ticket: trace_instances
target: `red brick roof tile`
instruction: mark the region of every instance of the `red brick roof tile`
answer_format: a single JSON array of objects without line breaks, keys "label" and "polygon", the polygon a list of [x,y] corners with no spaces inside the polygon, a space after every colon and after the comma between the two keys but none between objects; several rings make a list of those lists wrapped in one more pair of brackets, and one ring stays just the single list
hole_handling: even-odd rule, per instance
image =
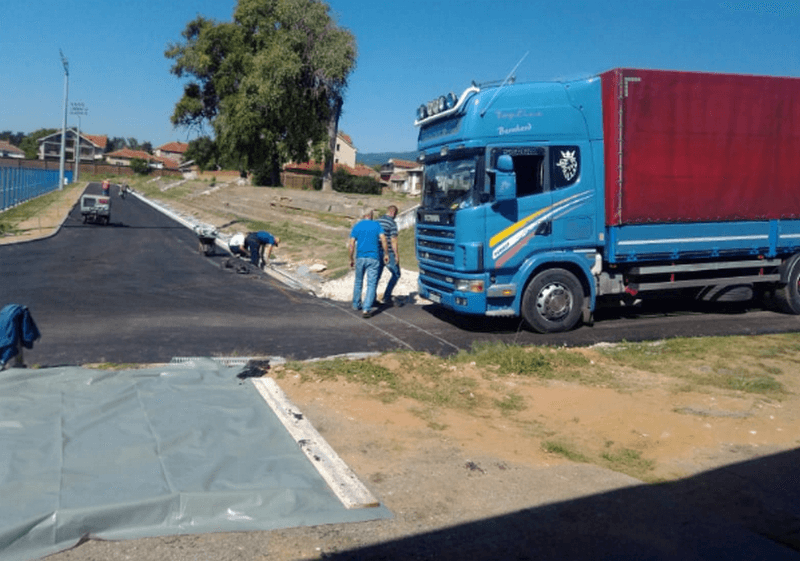
[{"label": "red brick roof tile", "polygon": [[182,143],[177,141],[164,144],[156,149],[165,152],[170,152],[183,154],[187,151],[189,146],[188,143]]}]

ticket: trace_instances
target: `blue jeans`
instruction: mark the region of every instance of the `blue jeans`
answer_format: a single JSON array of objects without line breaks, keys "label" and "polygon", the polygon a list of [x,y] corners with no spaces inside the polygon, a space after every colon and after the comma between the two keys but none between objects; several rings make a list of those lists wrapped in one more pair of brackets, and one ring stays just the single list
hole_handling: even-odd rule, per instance
[{"label": "blue jeans", "polygon": [[378,277],[380,279],[384,268],[388,269],[391,275],[384,292],[384,302],[390,303],[391,301],[393,290],[397,283],[401,275],[400,267],[399,268],[394,254],[390,254],[390,262],[385,265],[381,261],[380,271]]},{"label": "blue jeans", "polygon": [[[375,300],[380,264],[379,260],[374,258],[357,258],[355,262],[355,279],[352,305],[355,310],[361,309],[368,311],[372,309]],[[362,294],[363,280],[365,273],[367,278],[367,287],[366,296],[362,304]]]}]

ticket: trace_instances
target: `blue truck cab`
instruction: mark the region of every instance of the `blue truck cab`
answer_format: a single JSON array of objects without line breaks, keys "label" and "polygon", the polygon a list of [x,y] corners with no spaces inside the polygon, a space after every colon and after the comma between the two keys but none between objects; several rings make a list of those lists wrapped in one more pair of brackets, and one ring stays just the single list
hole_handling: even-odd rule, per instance
[{"label": "blue truck cab", "polygon": [[591,278],[598,245],[602,245],[604,220],[601,95],[599,78],[565,83],[534,83],[484,89],[469,87],[458,99],[452,94],[420,108],[418,115],[420,160],[425,167],[422,201],[417,216],[416,237],[420,296],[462,313],[496,316],[520,316],[526,286],[540,268],[574,271],[570,280],[584,283],[581,291],[589,295],[579,303],[563,301],[564,293],[556,283],[536,301],[524,303],[548,309],[551,319],[566,312],[572,325],[579,315],[588,318],[593,307],[594,285],[584,280]]}]

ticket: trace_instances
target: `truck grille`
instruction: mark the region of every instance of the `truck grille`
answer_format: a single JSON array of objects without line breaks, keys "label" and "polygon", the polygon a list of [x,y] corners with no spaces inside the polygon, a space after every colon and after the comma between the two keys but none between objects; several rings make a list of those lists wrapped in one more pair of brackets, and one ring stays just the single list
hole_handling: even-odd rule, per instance
[{"label": "truck grille", "polygon": [[420,239],[418,243],[418,247],[422,248],[435,250],[441,252],[452,253],[454,248],[453,243],[445,243],[432,241],[428,240]]},{"label": "truck grille", "polygon": [[422,268],[420,268],[419,280],[426,286],[441,292],[450,293],[454,292],[454,279],[446,275]]},{"label": "truck grille", "polygon": [[[420,268],[419,282],[424,286],[436,292],[451,294],[455,288],[455,279],[449,272],[455,270],[455,232],[452,226],[442,225],[422,225],[418,223],[417,230],[417,256]],[[450,215],[442,214],[442,223],[452,222],[452,220],[445,219]]]}]

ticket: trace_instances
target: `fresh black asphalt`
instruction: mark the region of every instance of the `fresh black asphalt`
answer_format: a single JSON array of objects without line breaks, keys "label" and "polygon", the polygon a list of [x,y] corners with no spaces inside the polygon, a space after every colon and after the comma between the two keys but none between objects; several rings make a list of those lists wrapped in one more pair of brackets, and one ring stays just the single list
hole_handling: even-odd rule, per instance
[{"label": "fresh black asphalt", "polygon": [[[519,319],[495,319],[453,314],[434,305],[388,308],[367,320],[351,310],[349,304],[319,298],[287,286],[258,270],[244,275],[224,265],[229,258],[220,248],[210,258],[201,252],[194,232],[131,195],[122,200],[113,187],[110,225],[84,224],[76,205],[57,234],[45,239],[0,247],[0,306],[10,303],[27,305],[44,336],[26,356],[27,363],[45,366],[106,362],[119,363],[154,363],[187,356],[274,356],[298,360],[349,353],[401,350],[425,351],[445,356],[470,347],[477,341],[499,341],[524,344],[585,345],[603,341],[657,339],[661,337],[767,333],[797,330],[799,319],[765,310],[737,308],[706,313],[669,306],[628,315],[618,312],[599,312],[596,324],[563,334],[545,336],[524,330]],[[100,184],[92,183],[87,191],[99,192]]]}]

